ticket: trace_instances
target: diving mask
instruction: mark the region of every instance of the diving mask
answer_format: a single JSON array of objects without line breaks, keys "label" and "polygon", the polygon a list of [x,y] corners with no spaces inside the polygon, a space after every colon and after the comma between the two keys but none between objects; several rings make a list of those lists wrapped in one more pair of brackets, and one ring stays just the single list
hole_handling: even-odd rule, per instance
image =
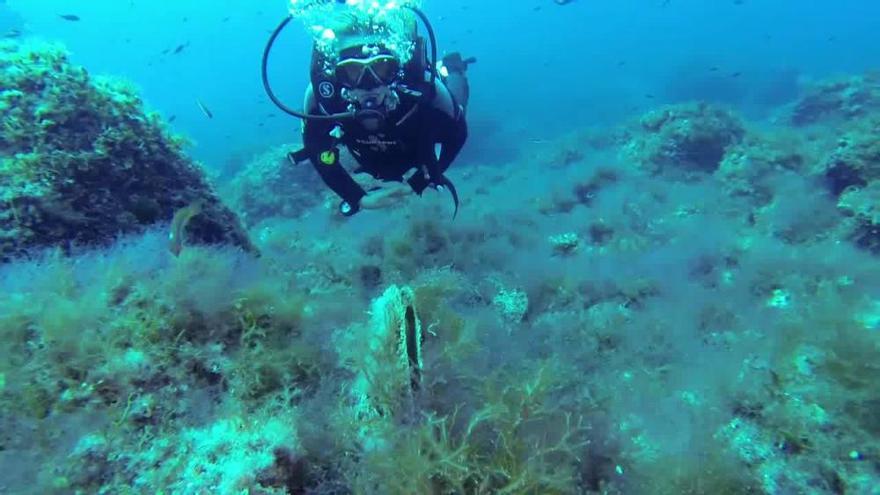
[{"label": "diving mask", "polygon": [[380,54],[367,58],[349,58],[341,60],[337,63],[335,71],[336,79],[342,86],[351,89],[370,89],[391,84],[397,79],[400,69],[400,63],[394,56],[386,54]]}]

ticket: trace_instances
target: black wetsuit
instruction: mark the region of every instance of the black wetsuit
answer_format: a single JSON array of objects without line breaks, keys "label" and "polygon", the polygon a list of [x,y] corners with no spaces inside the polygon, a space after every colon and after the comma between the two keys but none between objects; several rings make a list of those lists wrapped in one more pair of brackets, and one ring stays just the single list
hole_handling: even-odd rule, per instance
[{"label": "black wetsuit", "polygon": [[[407,181],[416,194],[420,194],[430,185],[450,187],[457,202],[456,191],[444,174],[458,154],[467,139],[467,128],[463,104],[459,104],[442,81],[437,79],[435,96],[431,102],[413,95],[401,94],[399,106],[387,116],[383,125],[372,132],[356,120],[339,122],[308,120],[303,127],[304,152],[328,187],[344,200],[350,208],[347,213],[352,214],[358,211],[360,201],[368,192],[355,182],[339,161],[337,147],[343,144],[356,159],[359,165],[353,173],[366,173],[385,181],[403,181],[406,174],[415,169]],[[306,96],[306,111],[313,114],[331,114],[345,111],[345,102],[325,86],[317,96],[310,86]],[[334,131],[338,126],[342,132],[341,138],[333,137]]]}]

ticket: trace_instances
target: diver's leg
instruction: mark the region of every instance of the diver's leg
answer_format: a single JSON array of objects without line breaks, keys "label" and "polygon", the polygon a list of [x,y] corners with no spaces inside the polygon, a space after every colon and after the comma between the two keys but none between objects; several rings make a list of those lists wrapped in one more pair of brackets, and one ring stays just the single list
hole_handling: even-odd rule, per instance
[{"label": "diver's leg", "polygon": [[400,183],[386,183],[380,189],[372,190],[360,201],[361,208],[365,210],[371,210],[388,208],[399,204],[412,194],[411,190],[406,184]]}]

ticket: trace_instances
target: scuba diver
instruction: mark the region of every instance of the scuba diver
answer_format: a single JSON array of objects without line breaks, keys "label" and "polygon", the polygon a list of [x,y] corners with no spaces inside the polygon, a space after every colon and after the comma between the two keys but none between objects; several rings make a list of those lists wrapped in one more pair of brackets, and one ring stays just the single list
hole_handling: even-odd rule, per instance
[{"label": "scuba diver", "polygon": [[[463,147],[468,134],[465,114],[469,97],[469,87],[465,72],[474,59],[463,59],[459,53],[448,54],[438,64],[436,42],[430,23],[418,8],[403,6],[414,13],[392,33],[390,29],[376,30],[374,22],[358,22],[353,15],[343,16],[344,21],[330,28],[325,27],[322,38],[328,43],[317,41],[313,50],[310,72],[310,83],[305,92],[304,112],[296,112],[285,106],[274,96],[266,78],[266,61],[273,42],[289,18],[275,30],[264,55],[263,77],[269,97],[286,112],[303,119],[303,149],[289,154],[290,162],[297,164],[309,161],[327,186],[340,198],[339,212],[348,217],[363,209],[378,209],[394,204],[412,193],[420,196],[428,187],[450,191],[457,215],[459,201],[456,189],[445,173]],[[351,173],[340,162],[340,147],[346,148],[357,163]],[[416,16],[424,23],[430,39],[430,59],[426,40],[418,34]],[[373,180],[355,180],[351,174],[372,176]]]}]

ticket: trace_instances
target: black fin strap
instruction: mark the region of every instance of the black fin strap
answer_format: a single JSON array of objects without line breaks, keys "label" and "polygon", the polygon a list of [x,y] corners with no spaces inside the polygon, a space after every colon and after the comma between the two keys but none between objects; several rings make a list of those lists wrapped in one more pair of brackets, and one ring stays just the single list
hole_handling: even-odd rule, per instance
[{"label": "black fin strap", "polygon": [[454,202],[455,210],[454,208],[453,220],[456,218],[460,203],[459,198],[456,187],[454,185],[445,175],[441,175],[439,179],[436,183],[445,187],[449,189],[451,195]]}]

